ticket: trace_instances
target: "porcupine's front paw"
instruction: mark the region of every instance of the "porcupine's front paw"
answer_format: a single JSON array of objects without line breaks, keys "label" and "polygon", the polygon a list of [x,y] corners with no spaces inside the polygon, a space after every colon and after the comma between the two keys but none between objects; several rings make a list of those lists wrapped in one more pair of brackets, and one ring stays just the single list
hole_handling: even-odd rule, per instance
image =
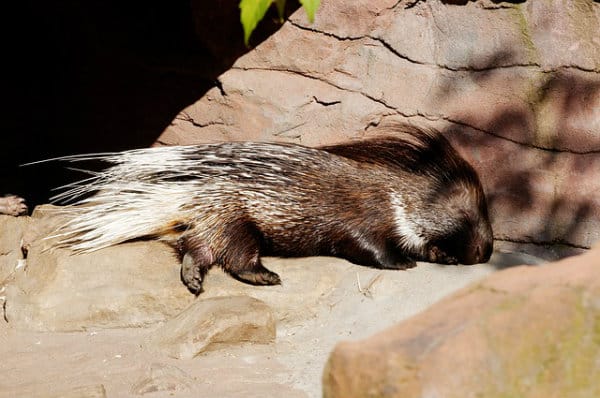
[{"label": "porcupine's front paw", "polygon": [[434,246],[429,249],[429,261],[433,263],[445,264],[452,265],[458,264],[458,261],[456,257],[450,256],[443,251],[439,248]]},{"label": "porcupine's front paw", "polygon": [[205,272],[197,265],[193,259],[192,255],[190,253],[186,253],[183,257],[182,261],[181,274],[181,278],[184,283],[191,292],[197,295],[202,292],[202,284]]}]

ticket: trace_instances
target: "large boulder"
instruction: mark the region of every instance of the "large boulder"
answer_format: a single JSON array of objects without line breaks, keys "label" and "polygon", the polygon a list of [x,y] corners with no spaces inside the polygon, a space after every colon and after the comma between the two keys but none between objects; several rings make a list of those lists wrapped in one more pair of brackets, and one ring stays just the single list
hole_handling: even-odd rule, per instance
[{"label": "large boulder", "polygon": [[6,285],[5,318],[16,328],[44,331],[64,331],[85,330],[91,328],[139,327],[165,320],[178,313],[193,301],[193,297],[181,283],[179,276],[180,265],[173,252],[160,242],[134,242],[89,253],[76,255],[65,249],[49,249],[49,243],[45,238],[60,220],[54,216],[51,205],[36,208],[25,234],[23,245],[27,252],[26,266],[16,270],[10,283]]},{"label": "large boulder", "polygon": [[323,376],[325,398],[343,397],[448,397],[595,397],[600,395],[600,284],[598,277],[600,266],[600,247],[585,254],[540,267],[516,267],[496,273],[438,303],[416,316],[362,341],[340,343],[331,354]]},{"label": "large boulder", "polygon": [[181,283],[179,277],[179,265],[176,257],[162,244],[155,242],[138,242],[109,248],[88,254],[74,255],[65,249],[44,253],[35,246],[29,253],[26,266],[15,273],[15,281],[6,287],[5,318],[15,327],[31,330],[48,331],[73,331],[94,328],[141,327],[165,320],[179,312],[192,302],[193,297]]},{"label": "large boulder", "polygon": [[504,2],[486,0],[466,2],[370,0],[352,1],[331,0],[321,5],[314,24],[308,24],[303,10],[298,11],[281,29],[248,54],[238,59],[232,68],[218,78],[219,85],[181,112],[156,142],[160,144],[185,144],[219,140],[260,140],[297,142],[313,146],[368,136],[372,127],[393,119],[439,128],[478,169],[489,199],[496,240],[507,246],[528,244],[563,244],[537,253],[552,257],[579,251],[600,238],[600,196],[593,194],[600,189],[600,181],[595,174],[600,164],[600,3],[587,0]]}]

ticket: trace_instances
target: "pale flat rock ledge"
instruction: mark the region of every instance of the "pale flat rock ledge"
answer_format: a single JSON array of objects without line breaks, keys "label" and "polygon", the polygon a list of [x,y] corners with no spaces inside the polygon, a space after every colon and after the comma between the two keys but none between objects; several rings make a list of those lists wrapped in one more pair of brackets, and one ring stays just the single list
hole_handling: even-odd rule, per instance
[{"label": "pale flat rock ledge", "polygon": [[516,267],[499,272],[452,295],[418,315],[362,341],[340,343],[331,354],[323,375],[324,398],[381,397],[445,397],[595,397],[600,396],[600,309],[600,246],[586,254],[539,267]]}]

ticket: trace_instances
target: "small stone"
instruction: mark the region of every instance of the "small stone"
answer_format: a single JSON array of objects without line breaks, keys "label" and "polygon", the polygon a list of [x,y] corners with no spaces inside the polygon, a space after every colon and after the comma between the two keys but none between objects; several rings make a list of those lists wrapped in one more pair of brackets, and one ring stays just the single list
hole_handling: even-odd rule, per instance
[{"label": "small stone", "polygon": [[62,392],[58,394],[50,396],[50,398],[106,398],[106,393],[105,389],[103,385],[95,385],[89,386],[78,387],[74,389]]},{"label": "small stone", "polygon": [[260,300],[245,296],[231,296],[214,298],[203,300],[198,300],[178,315],[166,322],[150,334],[146,340],[146,346],[151,349],[157,350],[173,357],[181,359],[192,358],[215,345],[227,345],[245,343],[269,343],[274,341],[276,332],[274,316],[269,306]]},{"label": "small stone", "polygon": [[146,375],[133,385],[131,389],[132,394],[142,395],[159,391],[170,391],[170,392],[190,389],[192,378],[186,373],[175,366],[157,363],[153,363],[147,371]]}]

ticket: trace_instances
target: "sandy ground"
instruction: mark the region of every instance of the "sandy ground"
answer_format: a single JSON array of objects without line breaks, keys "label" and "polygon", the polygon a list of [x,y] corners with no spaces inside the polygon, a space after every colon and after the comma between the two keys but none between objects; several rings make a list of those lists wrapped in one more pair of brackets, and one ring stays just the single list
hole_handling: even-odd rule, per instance
[{"label": "sandy ground", "polygon": [[[320,258],[287,260],[267,259],[266,265],[285,276],[285,262],[326,261],[341,262],[338,281],[327,293],[322,295],[314,308],[306,308],[307,316],[278,320],[276,343],[268,345],[244,345],[232,347],[220,347],[189,360],[179,360],[151,353],[142,346],[141,341],[152,329],[89,330],[75,333],[46,333],[18,331],[5,322],[0,322],[0,397],[41,397],[64,396],[70,390],[81,387],[91,387],[91,392],[105,390],[107,397],[241,397],[321,397],[321,374],[329,353],[337,342],[366,337],[421,311],[448,294],[503,267],[523,263],[536,263],[536,259],[523,254],[495,253],[489,263],[472,266],[442,266],[426,263],[406,271],[385,271],[356,266],[337,259]],[[293,289],[294,280],[286,280],[289,289]],[[75,396],[82,397],[103,395],[80,394]]]}]

